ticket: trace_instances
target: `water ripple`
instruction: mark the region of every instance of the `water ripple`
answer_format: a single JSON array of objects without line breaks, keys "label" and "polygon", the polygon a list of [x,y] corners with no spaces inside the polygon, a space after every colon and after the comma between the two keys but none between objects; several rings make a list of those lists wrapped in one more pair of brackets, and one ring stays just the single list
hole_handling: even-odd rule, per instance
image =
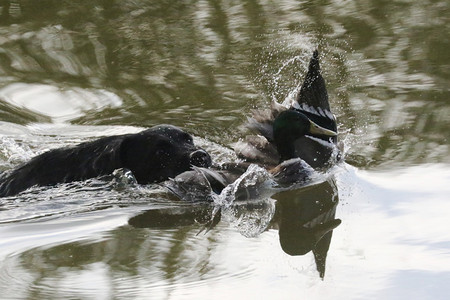
[{"label": "water ripple", "polygon": [[52,85],[19,83],[13,83],[0,89],[0,100],[24,110],[29,111],[37,115],[46,116],[53,122],[60,123],[70,121],[85,115],[86,111],[99,111],[106,108],[112,108],[119,107],[123,104],[121,98],[111,92],[100,89],[86,89],[75,87],[71,88],[67,87],[62,89]]},{"label": "water ripple", "polygon": [[[95,297],[106,298],[110,295],[121,296],[142,295],[146,293],[165,295],[175,292],[189,293],[200,287],[204,288],[213,283],[228,282],[236,282],[252,277],[255,271],[254,262],[240,259],[234,264],[224,264],[228,256],[240,256],[240,252],[225,252],[221,244],[225,242],[224,237],[207,238],[197,235],[198,227],[186,227],[165,230],[153,229],[134,229],[128,226],[121,226],[95,237],[91,235],[87,241],[73,235],[67,239],[77,241],[64,243],[58,242],[28,249],[9,254],[0,265],[0,287],[12,295],[37,298],[44,297],[75,297],[88,298]],[[53,229],[54,234],[66,232],[66,236],[72,234],[63,228],[74,225],[66,220],[62,227]],[[247,252],[257,251],[257,242],[245,247]],[[97,222],[89,221],[91,227]],[[230,230],[222,227],[223,233]],[[225,235],[235,235],[236,233],[229,232]]]}]

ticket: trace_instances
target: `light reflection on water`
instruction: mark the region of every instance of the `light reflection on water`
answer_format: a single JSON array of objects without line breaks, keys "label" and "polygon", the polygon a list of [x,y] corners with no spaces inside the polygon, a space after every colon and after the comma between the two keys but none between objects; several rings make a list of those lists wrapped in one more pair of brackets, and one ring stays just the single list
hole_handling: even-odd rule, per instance
[{"label": "light reflection on water", "polygon": [[[353,187],[342,189],[341,199],[346,198],[351,201],[342,204],[338,213],[345,221],[340,229],[336,231],[334,242],[336,259],[341,266],[340,275],[359,283],[364,291],[368,285],[374,290],[368,295],[385,296],[392,298],[404,298],[411,297],[415,299],[444,298],[440,289],[443,278],[450,279],[450,256],[448,252],[450,237],[447,229],[449,224],[447,213],[449,204],[446,194],[449,189],[450,172],[445,165],[429,165],[403,169],[396,172],[359,172],[354,170],[344,176],[353,177],[351,181],[340,179]],[[410,274],[422,274],[420,283],[423,288],[411,290],[411,285],[417,284],[417,277]],[[355,278],[364,274],[364,278]]]},{"label": "light reflection on water", "polygon": [[450,256],[448,252],[450,237],[447,229],[450,224],[446,214],[448,205],[445,195],[437,191],[449,191],[450,172],[442,165],[433,165],[403,169],[397,174],[361,171],[347,165],[337,175],[340,203],[337,208],[337,216],[344,221],[334,232],[327,260],[325,281],[317,281],[316,267],[311,252],[303,256],[287,256],[280,248],[278,229],[270,229],[253,238],[246,238],[237,231],[236,224],[223,222],[207,234],[197,235],[202,226],[197,223],[164,229],[134,228],[127,224],[128,219],[136,213],[136,207],[112,208],[38,222],[2,226],[2,261],[0,283],[2,290],[34,297],[101,297],[151,294],[186,299],[194,295],[200,299],[207,299],[212,291],[240,298],[258,296],[289,297],[298,292],[308,293],[314,299],[329,297],[340,299],[357,299],[383,295],[391,299],[410,295],[411,285],[420,273],[421,283],[427,287],[425,296],[440,299],[442,295],[439,286],[450,277]]},{"label": "light reflection on water", "polygon": [[5,102],[10,105],[16,106],[19,110],[29,111],[43,119],[47,118],[49,122],[58,123],[66,122],[84,116],[89,110],[102,110],[109,107],[118,107],[122,105],[122,100],[116,95],[105,90],[89,90],[80,88],[60,89],[54,86],[38,84],[33,84],[15,83],[0,89],[0,98]]}]

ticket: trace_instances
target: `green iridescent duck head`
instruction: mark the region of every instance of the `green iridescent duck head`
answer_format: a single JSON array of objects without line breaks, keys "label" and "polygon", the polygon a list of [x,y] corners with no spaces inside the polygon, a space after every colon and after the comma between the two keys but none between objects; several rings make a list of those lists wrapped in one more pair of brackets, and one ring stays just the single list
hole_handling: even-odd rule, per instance
[{"label": "green iridescent duck head", "polygon": [[301,112],[294,110],[287,110],[280,113],[274,121],[273,126],[273,131],[274,141],[282,161],[284,161],[296,157],[295,150],[295,141],[301,137],[307,135],[323,137],[333,137],[337,135],[337,133],[331,130],[325,128],[318,125]]}]

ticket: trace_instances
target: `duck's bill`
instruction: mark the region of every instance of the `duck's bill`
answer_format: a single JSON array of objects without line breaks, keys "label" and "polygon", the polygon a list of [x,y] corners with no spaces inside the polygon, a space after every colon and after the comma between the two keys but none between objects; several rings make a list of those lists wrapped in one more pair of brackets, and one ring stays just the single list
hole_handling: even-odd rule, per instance
[{"label": "duck's bill", "polygon": [[313,122],[314,121],[309,120],[310,122],[310,133],[313,134],[318,135],[333,136],[337,136],[337,133],[333,131],[322,127]]}]

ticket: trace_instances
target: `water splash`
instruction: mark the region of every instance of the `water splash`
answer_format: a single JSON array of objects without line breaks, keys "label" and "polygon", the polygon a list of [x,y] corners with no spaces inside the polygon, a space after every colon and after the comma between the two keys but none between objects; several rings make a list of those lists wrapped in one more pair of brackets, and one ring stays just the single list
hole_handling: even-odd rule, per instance
[{"label": "water splash", "polygon": [[276,200],[269,198],[256,201],[252,201],[251,203],[242,203],[228,207],[222,210],[222,219],[228,222],[239,231],[239,233],[248,238],[258,236],[267,229],[274,216],[276,208],[275,206]]},{"label": "water splash", "polygon": [[167,204],[170,200],[165,189],[156,184],[144,185],[139,185],[130,170],[122,169],[117,169],[112,174],[86,180],[41,187],[35,186],[15,196],[1,198],[0,205],[0,224],[55,219],[64,216],[77,215],[82,213],[113,208],[114,207],[124,207],[145,205],[146,209],[152,205]]},{"label": "water splash", "polygon": [[0,138],[0,146],[1,150],[0,153],[0,157],[2,161],[1,164],[6,164],[8,168],[10,168],[17,164],[22,163],[30,159],[37,154],[26,144],[20,143],[9,137],[4,137],[4,136]]},{"label": "water splash", "polygon": [[248,168],[238,179],[224,188],[219,195],[213,195],[213,200],[215,204],[221,207],[229,207],[238,199],[250,199],[261,195],[264,191],[268,191],[273,187],[275,183],[268,171],[258,165],[252,164]]}]

